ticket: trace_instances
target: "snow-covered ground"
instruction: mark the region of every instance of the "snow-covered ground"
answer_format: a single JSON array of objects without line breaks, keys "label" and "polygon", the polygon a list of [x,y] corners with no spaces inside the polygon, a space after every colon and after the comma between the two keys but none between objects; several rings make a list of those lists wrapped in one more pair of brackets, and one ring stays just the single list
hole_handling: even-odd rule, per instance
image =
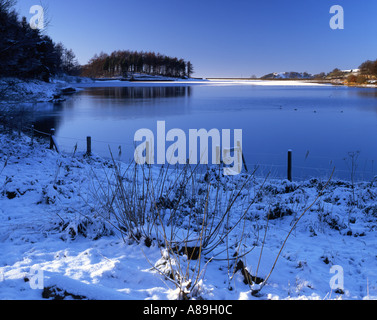
[{"label": "snow-covered ground", "polygon": [[78,84],[85,83],[93,83],[93,81],[87,78],[66,76],[59,76],[52,78],[50,84],[39,80],[27,80],[27,81],[15,78],[0,78],[0,104],[7,103],[5,104],[14,103],[34,103],[51,101],[55,101],[60,99],[64,99],[63,95],[64,89],[69,89],[73,87],[77,87]]},{"label": "snow-covered ground", "polygon": [[[58,297],[68,299],[141,299],[161,300],[177,298],[177,286],[160,273],[179,268],[173,261],[169,267],[167,251],[154,240],[149,243],[130,239],[120,233],[119,225],[114,219],[112,226],[97,213],[104,212],[93,192],[99,182],[112,181],[113,163],[95,156],[86,158],[83,153],[59,154],[47,149],[47,142],[35,142],[31,147],[29,138],[0,134],[0,299],[52,299]],[[204,192],[208,181],[213,181],[213,194],[220,191],[223,203],[218,204],[220,209],[224,209],[230,197],[240,192],[236,205],[221,228],[220,236],[235,227],[227,237],[223,237],[214,250],[201,255],[201,259],[191,261],[188,271],[195,278],[195,270],[200,270],[196,291],[191,293],[192,298],[228,300],[243,299],[372,299],[377,297],[377,182],[352,184],[344,181],[331,181],[314,205],[310,207],[327,181],[314,179],[298,183],[278,180],[252,179],[241,189],[248,176],[222,177],[210,170],[207,175],[195,175],[198,197]],[[309,207],[289,237],[266,284],[258,294],[251,295],[251,286],[244,281],[248,273],[266,280],[286,237],[299,217]],[[194,224],[181,212],[177,219],[175,235],[184,234]],[[187,256],[177,254],[181,269],[185,271],[188,261]],[[160,204],[167,221],[172,208],[167,203]],[[176,171],[166,175],[166,184],[176,176]],[[238,268],[234,261],[241,261],[247,269]],[[237,225],[240,215],[245,213],[245,218]],[[172,224],[165,221],[167,232]],[[124,177],[124,184],[133,182]],[[209,197],[208,208],[214,205]],[[219,180],[221,188],[214,188]],[[128,164],[119,164],[126,169]],[[239,259],[234,259],[238,251]],[[185,209],[190,207],[187,201]]]}]

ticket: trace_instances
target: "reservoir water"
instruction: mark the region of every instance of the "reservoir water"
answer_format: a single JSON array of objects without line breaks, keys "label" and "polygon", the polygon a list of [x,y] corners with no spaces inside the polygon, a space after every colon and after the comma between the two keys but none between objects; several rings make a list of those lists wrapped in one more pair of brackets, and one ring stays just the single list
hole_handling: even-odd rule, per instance
[{"label": "reservoir water", "polygon": [[335,166],[335,177],[343,179],[350,179],[351,172],[355,170],[357,179],[370,180],[377,174],[377,88],[354,88],[339,86],[297,85],[287,85],[283,82],[272,85],[252,85],[252,82],[213,82],[135,83],[110,81],[81,85],[81,92],[70,97],[65,101],[50,108],[43,108],[35,113],[35,128],[48,132],[51,127],[55,128],[58,142],[61,148],[72,153],[76,142],[80,151],[86,150],[86,136],[92,136],[92,152],[104,157],[109,157],[109,146],[117,159],[128,161],[133,158],[135,132],[139,129],[146,128],[156,132],[157,121],[165,121],[167,131],[174,128],[180,128],[188,134],[189,129],[239,129],[243,131],[243,153],[249,171],[258,165],[258,175],[265,175],[270,171],[272,177],[286,178],[288,149],[293,149],[293,179],[306,179],[312,177],[327,178]]}]

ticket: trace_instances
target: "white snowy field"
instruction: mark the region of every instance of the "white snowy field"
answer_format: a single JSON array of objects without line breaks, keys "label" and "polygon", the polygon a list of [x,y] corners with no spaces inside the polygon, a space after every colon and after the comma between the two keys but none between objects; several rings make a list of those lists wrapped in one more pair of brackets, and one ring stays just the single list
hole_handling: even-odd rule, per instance
[{"label": "white snowy field", "polygon": [[[186,296],[192,299],[227,300],[247,299],[254,300],[279,299],[377,299],[377,182],[352,183],[341,181],[330,181],[323,193],[319,194],[327,181],[314,179],[298,183],[278,180],[255,179],[245,174],[233,177],[218,176],[215,170],[193,176],[192,194],[185,194],[178,209],[174,208],[178,188],[174,184],[180,172],[172,168],[165,172],[166,186],[171,192],[158,205],[159,216],[155,223],[140,228],[153,239],[147,239],[143,234],[137,239],[130,239],[121,224],[98,198],[98,190],[110,194],[114,170],[112,162],[95,156],[88,158],[81,153],[59,154],[47,149],[47,143],[39,142],[31,146],[29,138],[0,134],[0,299],[37,300],[60,298],[71,299],[98,299],[165,300],[178,298],[180,289],[185,290]],[[237,193],[238,197],[214,237],[215,248],[204,247],[199,259],[191,260],[183,252],[169,255],[162,237],[164,231],[178,242],[186,237],[193,242],[201,231],[206,212],[218,222],[215,212],[223,212]],[[262,289],[257,293],[251,294],[260,284],[247,284],[246,277],[266,279],[278,256],[277,263]],[[127,186],[137,186],[126,174],[121,181]],[[303,212],[305,212],[283,246],[286,237]],[[158,182],[159,170],[152,168],[153,178]],[[136,208],[148,212],[153,208],[140,205]],[[124,171],[128,164],[119,164]],[[189,206],[194,198],[197,202]]]}]

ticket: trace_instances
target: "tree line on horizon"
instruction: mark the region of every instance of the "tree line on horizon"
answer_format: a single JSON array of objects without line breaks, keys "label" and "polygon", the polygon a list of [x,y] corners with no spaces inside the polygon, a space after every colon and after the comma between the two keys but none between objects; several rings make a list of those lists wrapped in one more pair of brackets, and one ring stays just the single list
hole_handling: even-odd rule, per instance
[{"label": "tree line on horizon", "polygon": [[359,70],[358,74],[350,74],[347,78],[347,83],[350,84],[364,84],[368,82],[368,80],[375,80],[377,77],[377,59],[373,61],[372,60],[368,60],[364,62],[359,66]]},{"label": "tree line on horizon", "polygon": [[327,74],[323,72],[319,74],[313,76],[314,79],[332,79],[343,78],[347,77],[347,81],[350,82],[362,84],[367,82],[368,80],[377,78],[377,59],[375,60],[366,60],[358,67],[359,71],[358,72],[354,72],[350,74],[346,73],[340,69],[336,68],[331,71]]},{"label": "tree line on horizon", "polygon": [[151,52],[123,50],[119,50],[111,53],[110,55],[102,52],[98,55],[96,54],[82,69],[81,75],[85,77],[97,78],[110,77],[127,77],[131,74],[136,73],[141,73],[151,75],[157,75],[173,77],[186,77],[190,78],[194,71],[193,66],[190,61],[186,61],[175,57],[170,57],[159,53]]},{"label": "tree line on horizon", "polygon": [[94,56],[86,66],[80,66],[72,49],[68,49],[61,43],[56,43],[47,35],[37,28],[32,28],[25,17],[20,18],[14,8],[16,0],[0,0],[0,77],[14,77],[22,79],[37,79],[49,82],[51,77],[61,74],[99,78],[104,77],[126,76],[130,73],[141,73],[177,77],[190,77],[194,71],[191,62],[153,52],[121,51],[115,51],[109,55],[104,53]]},{"label": "tree line on horizon", "polygon": [[[375,60],[368,60],[364,62],[358,67],[358,71],[348,72],[350,71],[344,71],[338,68],[335,68],[331,71],[327,73],[323,72],[313,75],[306,72],[294,72],[274,73],[270,73],[263,76],[258,79],[283,79],[281,78],[290,79],[309,79],[320,80],[343,79],[347,79],[348,82],[358,83],[361,84],[365,83],[369,80],[375,80],[377,77],[377,59]],[[254,74],[249,78],[257,78]]]},{"label": "tree line on horizon", "polygon": [[368,60],[364,62],[359,66],[360,72],[361,74],[366,75],[371,75],[377,77],[377,59],[373,61],[369,60]]}]

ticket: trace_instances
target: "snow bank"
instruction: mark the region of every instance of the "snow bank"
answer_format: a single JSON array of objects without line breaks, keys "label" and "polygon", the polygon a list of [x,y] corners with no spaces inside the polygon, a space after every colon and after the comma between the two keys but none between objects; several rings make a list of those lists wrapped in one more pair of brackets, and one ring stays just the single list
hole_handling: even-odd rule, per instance
[{"label": "snow bank", "polygon": [[15,78],[0,78],[0,104],[4,103],[8,104],[13,103],[31,103],[64,100],[64,89],[71,88],[75,90],[78,84],[93,83],[93,81],[87,78],[76,77],[65,75],[52,78],[50,84],[39,80],[22,80]]},{"label": "snow bank", "polygon": [[[0,299],[169,299],[177,297],[176,287],[157,272],[154,265],[162,259],[160,249],[154,242],[151,246],[122,238],[118,231],[95,215],[90,204],[95,176],[105,180],[113,170],[110,162],[94,156],[89,158],[82,153],[60,155],[48,149],[43,141],[31,147],[29,137],[18,138],[0,134]],[[288,232],[300,214],[315,200],[326,181],[315,179],[298,183],[276,180],[253,179],[241,196],[245,201],[230,217],[228,222],[231,227],[239,217],[238,213],[245,210],[249,200],[254,199],[243,224],[224,241],[220,243],[210,255],[202,257],[206,269],[201,278],[199,297],[206,299],[372,299],[377,296],[377,261],[376,257],[377,241],[377,183],[365,182],[353,186],[347,181],[331,181],[321,197],[305,214],[288,240],[267,283],[257,296],[252,296],[250,287],[245,281],[245,274],[264,279],[271,269]],[[245,254],[241,259],[246,270],[228,264],[227,257],[233,255],[238,246],[227,248],[226,242],[243,244],[239,252]],[[243,175],[238,177],[224,177],[224,190],[230,194],[236,189],[237,183],[247,176]],[[333,270],[343,270],[344,287],[338,288],[331,285],[334,276],[341,276]],[[201,184],[207,177],[196,176]],[[182,226],[186,223],[183,217]]]}]

